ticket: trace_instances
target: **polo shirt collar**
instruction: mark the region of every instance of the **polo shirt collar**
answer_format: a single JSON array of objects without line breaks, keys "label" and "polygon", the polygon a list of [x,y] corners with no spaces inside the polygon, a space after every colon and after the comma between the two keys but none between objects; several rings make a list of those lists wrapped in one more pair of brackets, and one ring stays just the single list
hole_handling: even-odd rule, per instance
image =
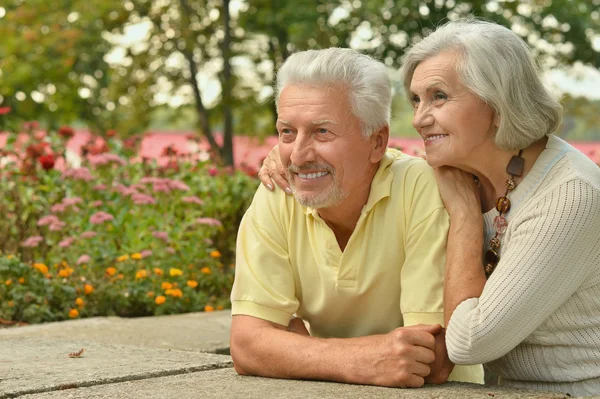
[{"label": "polo shirt collar", "polygon": [[[394,160],[398,158],[401,154],[398,150],[392,151],[388,149],[381,160],[377,171],[371,183],[370,194],[367,202],[363,208],[361,213],[368,213],[374,206],[378,202],[382,199],[390,196],[394,176],[392,171],[389,169]],[[306,215],[310,214],[314,216],[318,216],[318,209],[302,206],[303,210]]]}]

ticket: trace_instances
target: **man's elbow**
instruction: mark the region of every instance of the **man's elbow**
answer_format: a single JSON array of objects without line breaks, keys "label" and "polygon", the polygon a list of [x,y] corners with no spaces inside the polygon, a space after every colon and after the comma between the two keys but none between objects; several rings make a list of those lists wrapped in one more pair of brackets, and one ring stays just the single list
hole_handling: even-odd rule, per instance
[{"label": "man's elbow", "polygon": [[244,345],[240,342],[240,338],[232,334],[230,342],[230,352],[233,362],[235,371],[240,375],[252,375],[247,370],[248,366],[245,361],[246,358],[244,349]]}]

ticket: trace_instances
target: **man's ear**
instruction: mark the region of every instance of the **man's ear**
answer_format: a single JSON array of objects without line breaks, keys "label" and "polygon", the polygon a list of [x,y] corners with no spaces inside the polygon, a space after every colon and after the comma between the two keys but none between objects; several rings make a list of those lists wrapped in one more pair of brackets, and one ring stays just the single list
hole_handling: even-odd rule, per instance
[{"label": "man's ear", "polygon": [[371,150],[370,161],[373,163],[378,163],[383,157],[387,149],[389,138],[389,125],[386,124],[381,128],[377,131],[373,132],[370,138]]},{"label": "man's ear", "polygon": [[499,127],[500,123],[501,119],[500,120],[500,115],[499,113],[495,113],[493,122],[495,127],[496,127],[496,131]]}]

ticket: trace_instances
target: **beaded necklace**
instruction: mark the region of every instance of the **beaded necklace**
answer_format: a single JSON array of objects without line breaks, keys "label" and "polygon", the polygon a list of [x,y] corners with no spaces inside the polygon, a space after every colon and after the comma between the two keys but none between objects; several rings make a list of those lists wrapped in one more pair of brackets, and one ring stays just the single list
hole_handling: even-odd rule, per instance
[{"label": "beaded necklace", "polygon": [[495,218],[493,223],[495,231],[495,236],[489,241],[490,248],[485,255],[485,263],[484,268],[487,279],[492,274],[500,259],[499,251],[500,253],[501,242],[498,236],[507,230],[508,222],[504,216],[510,209],[511,203],[508,197],[509,193],[514,190],[516,186],[515,177],[522,175],[524,168],[524,158],[522,158],[523,149],[521,149],[518,154],[512,157],[507,166],[506,171],[510,176],[505,183],[506,189],[505,194],[497,199],[496,204],[496,210],[500,213]]}]

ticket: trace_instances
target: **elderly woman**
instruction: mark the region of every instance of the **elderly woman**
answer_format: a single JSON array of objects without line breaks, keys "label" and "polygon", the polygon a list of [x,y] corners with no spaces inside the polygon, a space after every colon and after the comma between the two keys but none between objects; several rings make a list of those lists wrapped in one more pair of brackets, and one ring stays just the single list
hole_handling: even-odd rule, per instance
[{"label": "elderly woman", "polygon": [[[510,30],[489,22],[469,20],[447,23],[408,50],[401,72],[406,92],[414,108],[413,125],[424,141],[428,163],[436,170],[440,192],[451,219],[448,239],[445,288],[446,342],[450,359],[457,364],[484,363],[500,376],[502,384],[516,387],[563,392],[579,396],[600,395],[600,168],[570,145],[552,134],[560,123],[561,106],[542,83],[526,44]],[[271,156],[263,169],[263,180],[267,185],[266,171],[282,186]]]}]

